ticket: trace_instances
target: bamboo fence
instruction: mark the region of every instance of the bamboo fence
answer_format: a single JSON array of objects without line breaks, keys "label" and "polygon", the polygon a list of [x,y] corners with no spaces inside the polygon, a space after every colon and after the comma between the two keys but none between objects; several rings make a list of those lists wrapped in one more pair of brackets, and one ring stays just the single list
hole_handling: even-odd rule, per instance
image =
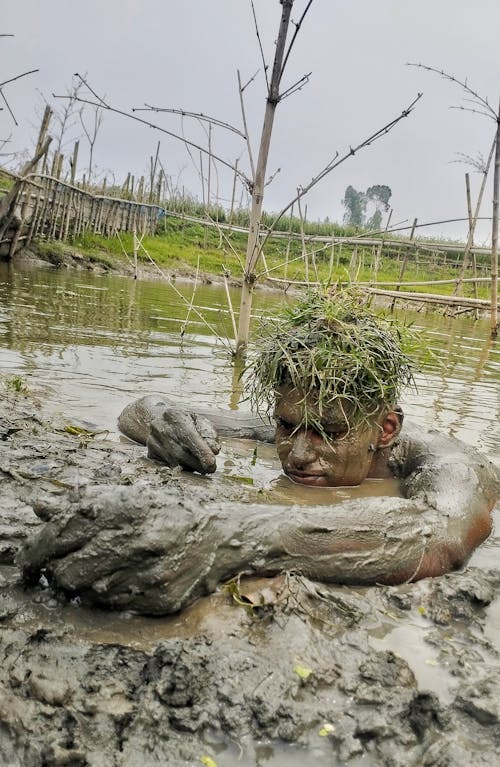
[{"label": "bamboo fence", "polygon": [[68,241],[89,232],[111,237],[121,232],[138,232],[149,235],[156,232],[158,220],[166,214],[163,206],[139,200],[129,200],[95,194],[78,186],[66,182],[55,176],[45,174],[31,173],[17,180],[15,199],[11,202],[10,213],[0,223],[0,251],[10,259],[19,249],[28,247],[34,238],[51,240]]}]

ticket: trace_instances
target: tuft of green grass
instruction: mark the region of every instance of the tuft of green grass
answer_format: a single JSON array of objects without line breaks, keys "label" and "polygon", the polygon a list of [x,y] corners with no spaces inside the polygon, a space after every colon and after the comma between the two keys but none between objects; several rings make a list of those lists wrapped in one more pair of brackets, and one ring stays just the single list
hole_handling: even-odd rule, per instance
[{"label": "tuft of green grass", "polygon": [[257,344],[259,351],[247,369],[247,389],[251,401],[257,412],[269,414],[274,407],[279,388],[283,386],[291,387],[303,395],[304,411],[303,425],[324,433],[321,421],[325,409],[340,405],[348,428],[369,420],[383,408],[396,405],[402,389],[405,385],[414,385],[410,352],[416,345],[412,331],[392,318],[379,317],[369,308],[366,297],[353,290],[333,291],[327,288],[306,291],[299,301],[276,318],[263,322]]},{"label": "tuft of green grass", "polygon": [[22,376],[18,375],[14,375],[6,379],[6,384],[7,388],[17,393],[21,393],[25,394],[29,391],[26,383]]}]

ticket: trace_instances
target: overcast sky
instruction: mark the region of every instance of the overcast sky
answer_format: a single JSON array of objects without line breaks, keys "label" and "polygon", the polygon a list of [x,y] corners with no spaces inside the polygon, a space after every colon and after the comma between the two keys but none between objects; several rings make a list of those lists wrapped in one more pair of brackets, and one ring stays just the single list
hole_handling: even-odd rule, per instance
[{"label": "overcast sky", "polygon": [[[496,124],[482,116],[449,108],[468,105],[460,88],[424,70],[406,66],[406,62],[421,62],[450,72],[490,100],[496,110],[500,93],[500,0],[432,0],[313,0],[287,68],[285,87],[312,71],[309,84],[278,106],[268,171],[282,170],[266,190],[265,209],[278,210],[338,152],[342,153],[398,115],[420,92],[424,94],[413,113],[376,144],[360,152],[322,182],[307,198],[309,219],[343,220],[342,198],[347,184],[363,190],[374,184],[386,184],[392,188],[393,223],[418,217],[419,223],[466,216],[464,172],[469,168],[455,161],[458,153],[488,155]],[[126,110],[145,104],[181,108],[212,115],[241,127],[236,72],[239,68],[244,82],[260,68],[260,73],[246,91],[250,135],[256,152],[266,96],[261,61],[249,0],[84,0],[19,0],[10,4],[3,0],[1,32],[16,35],[0,39],[0,82],[28,69],[39,68],[39,72],[4,88],[19,125],[15,127],[6,110],[0,112],[0,139],[10,138],[10,150],[33,148],[44,98],[68,92],[74,72],[87,73],[89,84],[113,106]],[[147,172],[157,141],[161,139],[161,160],[174,185],[183,186],[201,200],[198,154],[190,157],[181,143],[117,115],[106,113],[96,142],[95,159],[100,175],[113,173],[120,184],[129,170],[137,176]],[[271,65],[281,9],[279,0],[254,0],[267,62]],[[239,156],[241,168],[249,169],[243,144],[219,128],[213,134],[213,151],[232,162]],[[143,115],[206,146],[206,137],[197,124],[172,115]],[[421,233],[466,237],[466,223],[436,226]],[[220,169],[217,188],[222,201],[231,197],[231,179]],[[70,154],[72,141],[83,132],[77,124],[66,137],[66,152]],[[307,0],[295,0],[292,18],[298,21]],[[490,226],[482,225],[479,239],[487,245],[491,235]],[[471,171],[473,190],[477,194],[479,175]],[[483,215],[490,215],[491,183]],[[81,167],[86,164],[82,141]]]}]

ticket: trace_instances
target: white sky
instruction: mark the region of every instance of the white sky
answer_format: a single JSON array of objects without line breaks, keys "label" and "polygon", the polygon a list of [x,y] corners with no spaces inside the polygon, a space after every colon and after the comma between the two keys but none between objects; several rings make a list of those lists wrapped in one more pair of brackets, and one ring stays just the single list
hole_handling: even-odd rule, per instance
[{"label": "white sky", "polygon": [[[404,0],[314,0],[292,54],[285,79],[285,87],[312,70],[310,84],[278,106],[268,171],[282,170],[266,191],[265,210],[279,210],[293,196],[298,185],[305,185],[338,150],[341,154],[399,114],[421,90],[424,94],[415,111],[389,134],[335,171],[307,197],[308,218],[343,219],[342,198],[347,184],[363,190],[376,183],[392,187],[393,223],[418,217],[420,222],[466,216],[464,165],[453,162],[459,153],[488,155],[496,124],[480,115],[449,109],[454,105],[468,105],[459,87],[423,70],[405,66],[408,61],[420,62],[446,70],[467,82],[496,108],[500,94],[500,2],[493,0],[422,0],[417,3]],[[265,98],[261,62],[249,0],[84,0],[19,0],[15,3],[3,1],[0,33],[14,33],[14,38],[0,38],[0,82],[37,66],[40,72],[4,88],[20,126],[16,128],[6,110],[0,112],[0,139],[11,138],[11,150],[33,148],[42,109],[42,98],[67,92],[74,72],[87,73],[90,84],[114,106],[127,110],[147,103],[202,112],[241,126],[235,71],[239,68],[245,82],[260,68],[260,74],[246,92],[249,127],[256,154]],[[120,185],[128,170],[138,176],[148,171],[150,156],[161,138],[160,158],[172,181],[202,199],[199,171],[180,142],[107,112],[96,143],[95,158],[100,174],[114,172]],[[254,0],[267,60],[271,65],[281,8],[278,0]],[[213,150],[230,161],[241,155],[241,167],[249,168],[243,145],[219,129],[213,133]],[[466,222],[419,230],[423,233],[465,237]],[[144,114],[173,132],[182,129],[178,116]],[[219,174],[219,195],[226,200],[231,197],[231,179],[221,170]],[[185,136],[207,143],[196,123],[184,122]],[[292,18],[298,20],[307,0],[295,0]],[[491,236],[489,224],[483,224],[478,239],[487,244]],[[67,137],[67,154],[81,129],[78,125]],[[480,177],[471,170],[472,191],[477,193]],[[490,215],[491,180],[483,214]],[[82,141],[81,171],[86,163]]]}]

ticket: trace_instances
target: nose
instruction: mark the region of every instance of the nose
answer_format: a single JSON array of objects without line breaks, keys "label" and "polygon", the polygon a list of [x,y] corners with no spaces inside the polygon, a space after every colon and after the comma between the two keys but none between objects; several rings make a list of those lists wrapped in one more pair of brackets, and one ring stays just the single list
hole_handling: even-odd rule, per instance
[{"label": "nose", "polygon": [[293,443],[288,458],[287,462],[289,466],[299,470],[304,470],[317,459],[317,454],[311,442],[309,433],[305,429],[301,429],[292,436]]}]

